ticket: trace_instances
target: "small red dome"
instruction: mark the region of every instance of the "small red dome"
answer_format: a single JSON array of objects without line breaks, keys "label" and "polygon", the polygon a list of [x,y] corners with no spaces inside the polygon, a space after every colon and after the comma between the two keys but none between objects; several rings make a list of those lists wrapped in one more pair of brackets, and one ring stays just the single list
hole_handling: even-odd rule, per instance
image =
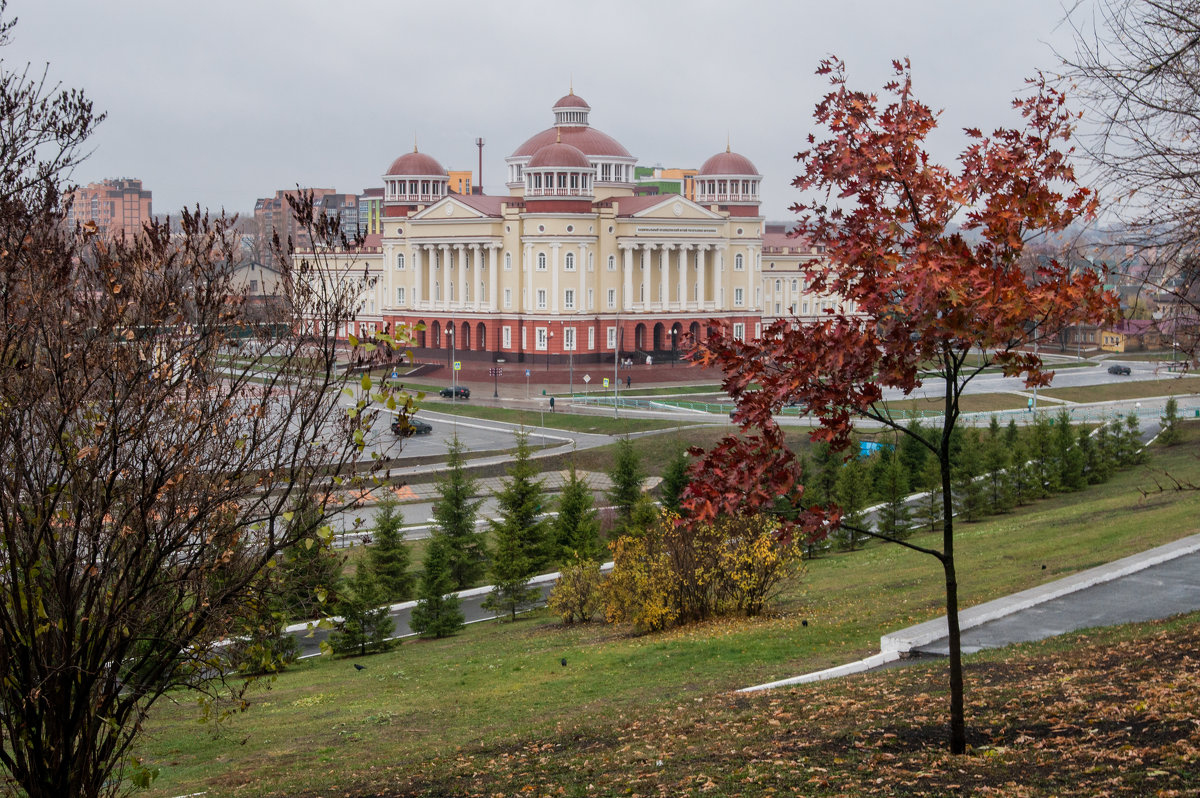
[{"label": "small red dome", "polygon": [[552,110],[556,110],[562,108],[580,108],[590,110],[590,106],[583,99],[572,92],[558,100],[554,105]]},{"label": "small red dome", "polygon": [[756,167],[744,156],[727,150],[711,157],[705,161],[699,171],[699,176],[722,175],[759,175]]},{"label": "small red dome", "polygon": [[428,155],[414,150],[395,159],[385,175],[394,175],[447,176],[447,172],[437,160]]},{"label": "small red dome", "polygon": [[576,147],[566,143],[552,143],[544,146],[537,150],[524,169],[528,170],[549,167],[559,167],[575,169],[587,169],[591,167],[588,157]]}]

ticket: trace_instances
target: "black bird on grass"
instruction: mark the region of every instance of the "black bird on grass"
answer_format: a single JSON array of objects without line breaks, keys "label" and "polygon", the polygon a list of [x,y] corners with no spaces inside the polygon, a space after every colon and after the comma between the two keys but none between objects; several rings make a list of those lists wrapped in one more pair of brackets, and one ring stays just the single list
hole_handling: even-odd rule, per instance
[{"label": "black bird on grass", "polygon": [[561,662],[561,666],[566,667],[567,663],[567,661],[565,657],[564,657],[559,661]]},{"label": "black bird on grass", "polygon": [[365,670],[367,666],[358,663],[354,663],[353,666],[357,671]]}]

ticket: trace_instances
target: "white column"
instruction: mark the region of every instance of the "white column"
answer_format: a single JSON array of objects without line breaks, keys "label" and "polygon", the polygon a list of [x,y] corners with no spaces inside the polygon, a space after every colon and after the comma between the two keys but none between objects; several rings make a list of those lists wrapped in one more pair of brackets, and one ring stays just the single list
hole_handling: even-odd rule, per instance
[{"label": "white column", "polygon": [[411,253],[411,258],[413,266],[413,274],[414,280],[412,296],[413,304],[415,309],[422,300],[423,293],[422,286],[422,248],[419,246],[413,246]]},{"label": "white column", "polygon": [[620,246],[623,252],[623,285],[622,310],[628,312],[632,310],[633,292],[632,270],[633,260],[633,249],[632,245],[621,244]]},{"label": "white column", "polygon": [[726,310],[724,291],[725,289],[724,283],[725,281],[724,270],[724,253],[727,245],[723,243],[716,246],[715,261],[714,290],[714,300],[717,304],[717,310]]},{"label": "white column", "polygon": [[660,274],[659,287],[660,293],[659,304],[662,309],[666,310],[669,304],[669,272],[670,254],[673,248],[673,244],[662,244],[660,254]]},{"label": "white column", "polygon": [[559,311],[559,295],[560,291],[559,282],[559,253],[561,244],[556,242],[550,244],[552,256],[550,265],[551,277],[551,292],[550,311],[557,315]]},{"label": "white column", "polygon": [[472,279],[473,283],[472,304],[472,309],[478,312],[481,308],[482,295],[484,290],[483,285],[479,285],[484,272],[483,267],[483,260],[482,245],[478,244],[470,244],[470,248],[473,254],[473,270]]},{"label": "white column", "polygon": [[446,244],[439,245],[442,280],[445,284],[443,287],[441,309],[447,311],[450,307],[450,284],[452,276],[452,268],[453,268],[450,245]]},{"label": "white column", "polygon": [[705,283],[706,281],[706,256],[709,246],[701,244],[698,248],[696,286],[697,284],[696,297],[696,305],[697,309],[704,309],[707,300]]},{"label": "white column", "polygon": [[688,261],[693,245],[689,244],[681,244],[679,248],[677,292],[678,296],[678,309],[683,310],[688,307],[689,299],[687,296],[687,283]]},{"label": "white column", "polygon": [[488,270],[489,304],[488,309],[492,311],[497,311],[498,283],[499,276],[497,269],[497,261],[498,245],[491,243],[488,247]]},{"label": "white column", "polygon": [[642,269],[642,282],[641,280],[642,291],[641,298],[643,311],[649,309],[651,300],[651,271],[650,254],[654,247],[654,244],[643,244],[641,261]]},{"label": "white column", "polygon": [[467,309],[467,299],[469,292],[468,262],[465,256],[465,245],[458,244],[454,246],[455,254],[458,263],[459,281],[459,288],[456,306],[461,309]]}]

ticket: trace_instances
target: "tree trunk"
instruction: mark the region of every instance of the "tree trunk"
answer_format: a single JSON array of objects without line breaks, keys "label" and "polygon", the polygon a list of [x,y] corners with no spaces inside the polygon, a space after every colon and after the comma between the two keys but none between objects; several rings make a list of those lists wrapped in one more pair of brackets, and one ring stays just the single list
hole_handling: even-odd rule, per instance
[{"label": "tree trunk", "polygon": [[961,659],[961,639],[958,612],[958,590],[954,559],[954,514],[949,451],[949,434],[943,436],[940,454],[943,489],[943,552],[942,561],[945,579],[949,664],[950,694],[950,752],[956,755],[965,753],[964,684]]}]

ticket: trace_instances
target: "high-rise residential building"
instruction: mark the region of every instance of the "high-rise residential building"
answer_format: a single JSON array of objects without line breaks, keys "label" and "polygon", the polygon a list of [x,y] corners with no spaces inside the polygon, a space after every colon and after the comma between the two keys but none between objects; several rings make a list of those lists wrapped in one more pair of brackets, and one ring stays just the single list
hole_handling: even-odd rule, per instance
[{"label": "high-rise residential building", "polygon": [[134,236],[140,232],[144,224],[152,219],[152,192],[143,188],[141,179],[117,178],[90,184],[68,193],[66,199],[70,202],[67,217],[68,224],[95,222],[101,234],[108,236]]}]

